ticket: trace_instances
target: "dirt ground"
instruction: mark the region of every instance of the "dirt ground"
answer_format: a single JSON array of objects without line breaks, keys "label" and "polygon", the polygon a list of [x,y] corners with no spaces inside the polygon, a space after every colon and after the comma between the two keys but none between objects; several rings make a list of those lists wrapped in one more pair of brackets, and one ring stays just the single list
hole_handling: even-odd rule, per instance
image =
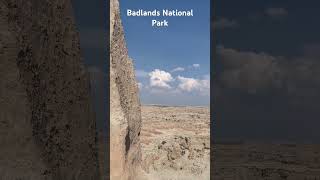
[{"label": "dirt ground", "polygon": [[210,179],[210,118],[209,107],[174,107],[149,105],[147,106],[142,106],[142,128],[141,132],[142,156],[143,161],[142,165],[147,175],[148,179],[159,180],[203,180]]}]

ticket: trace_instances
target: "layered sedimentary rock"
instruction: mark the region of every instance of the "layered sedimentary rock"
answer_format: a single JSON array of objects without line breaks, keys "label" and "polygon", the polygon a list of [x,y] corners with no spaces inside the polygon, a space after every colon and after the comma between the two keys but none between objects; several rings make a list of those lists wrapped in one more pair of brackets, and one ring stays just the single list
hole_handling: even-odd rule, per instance
[{"label": "layered sedimentary rock", "polygon": [[111,0],[110,45],[110,93],[110,114],[111,118],[110,127],[110,172],[112,180],[117,180],[138,179],[137,176],[140,167],[141,155],[140,144],[139,140],[141,125],[141,115],[140,104],[138,94],[138,87],[135,78],[133,65],[131,59],[129,59],[125,41],[123,28],[121,23],[119,5],[118,0]]},{"label": "layered sedimentary rock", "polygon": [[0,179],[27,179],[40,180],[45,179],[59,180],[98,180],[97,157],[95,121],[90,103],[89,81],[88,76],[81,62],[78,34],[75,28],[70,0],[48,0],[44,1],[24,0],[0,0],[0,114]]}]

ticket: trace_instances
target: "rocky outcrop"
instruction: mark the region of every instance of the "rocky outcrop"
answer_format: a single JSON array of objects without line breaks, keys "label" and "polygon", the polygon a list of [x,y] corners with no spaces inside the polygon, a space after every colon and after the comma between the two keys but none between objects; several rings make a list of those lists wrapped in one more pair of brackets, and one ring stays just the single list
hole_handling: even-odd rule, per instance
[{"label": "rocky outcrop", "polygon": [[70,0],[49,0],[45,1],[23,0],[0,0],[0,109],[0,140],[1,144],[0,153],[0,179],[14,180],[18,179],[49,180],[95,180],[99,179],[98,175],[97,164],[96,131],[95,122],[90,103],[89,83],[88,76],[81,62],[78,34],[75,28]]},{"label": "rocky outcrop", "polygon": [[142,125],[143,123],[141,134],[142,156],[142,167],[145,172],[148,179],[153,180],[210,180],[210,124],[209,107],[203,107],[181,106],[177,107],[158,105],[146,105],[141,107],[142,109]]},{"label": "rocky outcrop", "polygon": [[123,28],[121,24],[119,5],[118,0],[111,0],[110,44],[111,48],[110,61],[110,114],[111,118],[110,125],[110,172],[112,180],[121,180],[136,179],[140,166],[141,157],[140,142],[139,138],[141,126],[141,115],[140,104],[138,94],[138,87],[135,78],[133,65],[131,59],[129,59],[125,41]]}]

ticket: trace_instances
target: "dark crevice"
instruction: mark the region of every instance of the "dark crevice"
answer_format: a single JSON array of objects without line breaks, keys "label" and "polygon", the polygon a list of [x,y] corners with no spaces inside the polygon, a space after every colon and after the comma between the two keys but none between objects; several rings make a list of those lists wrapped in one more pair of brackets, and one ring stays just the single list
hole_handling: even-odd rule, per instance
[{"label": "dark crevice", "polygon": [[126,156],[130,148],[130,129],[129,127],[125,138],[125,144]]}]

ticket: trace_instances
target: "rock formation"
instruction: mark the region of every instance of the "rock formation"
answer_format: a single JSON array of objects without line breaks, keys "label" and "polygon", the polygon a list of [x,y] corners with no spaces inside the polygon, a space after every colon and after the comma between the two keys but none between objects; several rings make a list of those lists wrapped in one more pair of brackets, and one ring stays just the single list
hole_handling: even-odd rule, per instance
[{"label": "rock formation", "polygon": [[141,125],[141,115],[140,104],[138,94],[138,87],[135,78],[132,60],[129,59],[125,41],[123,28],[121,23],[119,5],[118,0],[111,0],[111,4],[110,41],[110,47],[111,45],[110,54],[110,114],[111,118],[110,127],[110,174],[112,180],[121,180],[136,179],[140,167],[141,155],[140,140],[139,140]]},{"label": "rock formation", "polygon": [[213,165],[212,178],[218,180],[234,179],[245,180],[284,180],[282,179],[291,180],[297,180],[312,179],[316,180],[320,179],[320,144],[293,144],[251,143],[218,143],[213,145]]},{"label": "rock formation", "polygon": [[145,172],[148,179],[153,180],[210,180],[210,114],[209,107],[176,106],[152,105],[145,105],[141,107],[142,113],[141,147],[142,145],[142,167]]},{"label": "rock formation", "polygon": [[96,126],[90,103],[89,83],[87,74],[81,62],[80,55],[79,39],[75,27],[70,0],[49,0],[45,1],[23,0],[0,0],[0,110],[0,179],[13,180],[19,179],[46,180],[99,180],[97,167]]}]

